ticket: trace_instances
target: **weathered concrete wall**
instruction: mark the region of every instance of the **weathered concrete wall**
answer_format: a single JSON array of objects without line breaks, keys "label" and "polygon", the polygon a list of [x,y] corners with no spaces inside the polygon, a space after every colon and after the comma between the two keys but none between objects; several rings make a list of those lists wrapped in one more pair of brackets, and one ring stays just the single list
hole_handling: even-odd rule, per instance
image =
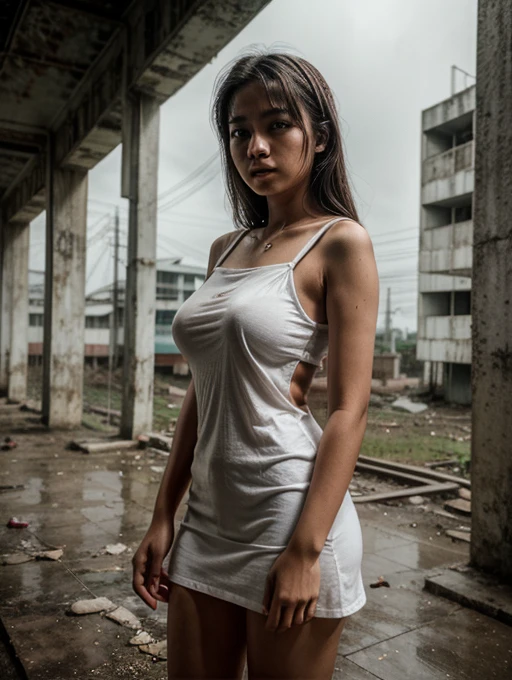
[{"label": "weathered concrete wall", "polygon": [[82,414],[84,355],[85,297],[86,245],[87,173],[59,169],[50,166],[48,184],[47,232],[46,237],[47,252],[45,274],[44,340],[43,357],[43,421],[51,427],[72,428],[80,426]]},{"label": "weathered concrete wall", "polygon": [[512,5],[509,0],[480,0],[478,23],[476,136],[474,215],[474,240],[472,318],[473,367],[472,374],[473,406],[472,475],[472,531],[471,558],[474,566],[493,571],[505,577],[512,578],[512,123]]},{"label": "weathered concrete wall", "polygon": [[127,126],[129,130],[126,143],[129,148],[123,149],[123,175],[128,178],[129,212],[128,251],[124,332],[124,368],[121,434],[128,439],[152,428],[155,323],[156,281],[157,190],[158,176],[159,104],[156,99],[143,94],[131,96],[127,102],[128,115]]}]

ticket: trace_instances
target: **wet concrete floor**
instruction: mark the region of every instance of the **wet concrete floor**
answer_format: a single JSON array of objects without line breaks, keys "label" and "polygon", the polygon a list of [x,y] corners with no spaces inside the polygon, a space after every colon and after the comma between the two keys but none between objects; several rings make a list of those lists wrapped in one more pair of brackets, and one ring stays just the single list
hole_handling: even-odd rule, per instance
[{"label": "wet concrete floor", "polygon": [[[99,614],[78,617],[70,615],[70,606],[75,600],[104,596],[134,613],[141,620],[141,627],[158,640],[165,638],[165,605],[152,612],[131,591],[131,558],[149,523],[165,456],[149,451],[134,450],[89,455],[64,448],[71,439],[94,439],[90,431],[62,432],[30,431],[13,436],[19,445],[14,449],[0,452],[0,552],[2,556],[63,547],[63,557],[58,561],[36,560],[0,566],[0,619],[29,680],[67,680],[71,678],[139,678],[165,680],[165,664],[127,644],[134,632]],[[405,505],[401,507],[372,504],[357,506],[365,538],[363,574],[369,603],[351,618],[341,639],[334,677],[338,680],[445,680],[482,680],[512,677],[512,628],[423,590],[425,576],[440,568],[467,561],[468,547],[443,535],[421,509]],[[104,554],[104,546],[121,542],[128,548],[120,555]],[[5,527],[11,516],[30,522],[27,529],[12,529]],[[381,575],[390,583],[390,588],[369,588]],[[2,678],[22,677],[6,663]],[[182,504],[176,525],[185,510]],[[0,654],[0,664],[7,654]]]}]

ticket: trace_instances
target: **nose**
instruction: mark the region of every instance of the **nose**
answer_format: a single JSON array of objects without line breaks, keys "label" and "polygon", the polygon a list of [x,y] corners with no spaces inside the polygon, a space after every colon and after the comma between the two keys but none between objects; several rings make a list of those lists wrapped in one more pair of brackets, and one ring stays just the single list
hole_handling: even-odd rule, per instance
[{"label": "nose", "polygon": [[260,135],[255,132],[251,137],[247,149],[247,154],[249,158],[259,158],[268,156],[269,152],[268,144],[264,136]]}]

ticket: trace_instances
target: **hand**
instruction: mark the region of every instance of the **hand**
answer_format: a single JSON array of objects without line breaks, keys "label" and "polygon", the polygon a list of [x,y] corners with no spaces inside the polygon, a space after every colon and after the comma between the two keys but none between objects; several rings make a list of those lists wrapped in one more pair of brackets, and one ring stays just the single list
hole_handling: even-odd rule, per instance
[{"label": "hand", "polygon": [[317,603],[320,587],[320,567],[318,558],[314,560],[297,554],[285,549],[276,560],[268,573],[263,602],[264,612],[269,614],[265,629],[276,632],[282,632],[294,625],[300,625],[309,621],[313,618]]},{"label": "hand", "polygon": [[133,570],[133,589],[146,604],[155,611],[157,607],[157,601],[168,602],[170,584],[167,573],[162,566],[165,558],[169,551],[174,539],[174,526],[172,518],[169,522],[153,525],[149,529],[141,543],[132,560]]}]

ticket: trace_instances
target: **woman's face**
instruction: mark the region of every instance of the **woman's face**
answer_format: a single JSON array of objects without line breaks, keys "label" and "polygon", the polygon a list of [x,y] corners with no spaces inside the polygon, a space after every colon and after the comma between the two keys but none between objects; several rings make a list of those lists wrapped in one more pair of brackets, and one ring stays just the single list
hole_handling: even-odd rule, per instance
[{"label": "woman's face", "polygon": [[[325,145],[310,144],[305,158],[303,154],[304,134],[285,109],[272,107],[263,84],[252,82],[239,89],[234,95],[229,114],[230,153],[235,166],[243,180],[256,194],[264,196],[273,196],[296,189],[302,184],[308,184],[315,152],[322,151]],[[308,135],[312,141],[313,135],[310,121],[304,113],[304,121]]]}]

